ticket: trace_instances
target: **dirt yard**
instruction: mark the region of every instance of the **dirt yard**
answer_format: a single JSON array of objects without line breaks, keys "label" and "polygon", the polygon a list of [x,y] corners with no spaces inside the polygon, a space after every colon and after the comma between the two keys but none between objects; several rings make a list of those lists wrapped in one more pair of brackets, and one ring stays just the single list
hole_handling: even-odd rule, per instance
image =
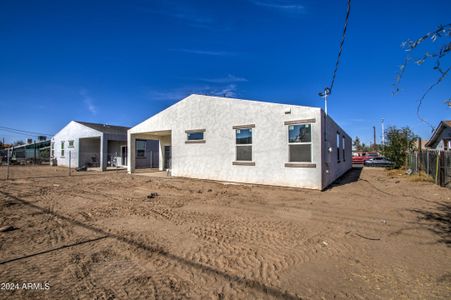
[{"label": "dirt yard", "polygon": [[[206,299],[299,299],[343,298],[360,299],[450,299],[451,292],[451,191],[423,181],[415,181],[401,174],[378,169],[354,170],[325,192],[264,186],[238,185],[179,178],[148,177],[140,175],[131,176],[123,172],[84,172],[68,178],[66,169],[47,167],[22,167],[13,171],[13,180],[0,179],[0,226],[12,225],[16,230],[0,232],[0,298],[101,299],[183,299],[187,298]],[[6,283],[48,283],[50,288],[41,290],[27,289],[6,290]],[[152,191],[159,194],[153,199],[146,199]]]}]

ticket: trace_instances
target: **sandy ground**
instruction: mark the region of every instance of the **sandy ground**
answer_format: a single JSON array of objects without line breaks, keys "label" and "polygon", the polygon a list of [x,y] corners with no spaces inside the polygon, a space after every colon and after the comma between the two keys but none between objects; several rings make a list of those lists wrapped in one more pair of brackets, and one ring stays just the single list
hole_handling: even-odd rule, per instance
[{"label": "sandy ground", "polygon": [[[342,298],[361,299],[446,299],[451,297],[451,191],[428,182],[415,182],[403,175],[378,169],[354,170],[325,192],[264,186],[238,185],[179,178],[148,177],[139,175],[130,176],[124,172],[86,172],[68,178],[66,169],[47,167],[21,167],[13,170],[13,180],[0,180],[0,225],[14,225],[16,230],[0,233],[0,283],[49,283],[49,290],[18,289],[13,291],[0,289],[0,298],[132,299],[273,299],[322,299]],[[149,200],[145,196],[154,191],[159,195]]]}]

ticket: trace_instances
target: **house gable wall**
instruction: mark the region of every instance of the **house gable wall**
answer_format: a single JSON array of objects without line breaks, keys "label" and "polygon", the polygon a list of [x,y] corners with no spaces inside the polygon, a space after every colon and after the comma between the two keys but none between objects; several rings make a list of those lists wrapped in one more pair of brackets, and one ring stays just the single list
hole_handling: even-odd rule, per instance
[{"label": "house gable wall", "polygon": [[[321,110],[318,108],[240,100],[236,99],[192,95],[165,110],[131,129],[128,134],[134,134],[170,130],[172,149],[172,175],[179,176],[219,180],[322,189],[321,164]],[[316,120],[311,123],[312,133],[312,161],[304,167],[287,167],[288,159],[288,125],[284,122],[297,120]],[[235,131],[232,126],[246,125],[250,124],[256,125],[252,129],[252,152],[254,165],[234,165],[236,154]],[[205,129],[205,143],[186,143],[186,130]]]},{"label": "house gable wall", "polygon": [[[54,143],[54,158],[59,166],[69,166],[69,151],[71,151],[71,161],[70,163],[71,167],[78,167],[79,163],[79,145],[80,147],[79,138],[101,137],[102,133],[73,121],[71,121],[52,138],[52,143]],[[61,155],[61,142],[64,141],[64,156]],[[69,148],[69,140],[74,140],[74,148]]]}]

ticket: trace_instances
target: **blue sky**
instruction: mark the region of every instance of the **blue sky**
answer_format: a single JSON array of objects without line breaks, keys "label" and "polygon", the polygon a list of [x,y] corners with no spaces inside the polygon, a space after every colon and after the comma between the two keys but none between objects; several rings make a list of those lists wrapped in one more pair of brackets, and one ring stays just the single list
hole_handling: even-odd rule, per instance
[{"label": "blue sky", "polygon": [[[164,1],[33,1],[5,0],[0,2],[0,80],[1,126],[46,133],[55,133],[72,119],[79,120],[133,126],[192,93],[224,95],[242,98],[322,107],[324,101],[317,95],[330,81],[338,50],[346,8],[346,1],[292,0]],[[372,126],[376,124],[380,140],[380,119],[384,117],[386,125],[408,126],[426,139],[432,130],[416,118],[416,104],[419,97],[438,76],[431,64],[409,66],[401,83],[401,93],[392,96],[394,78],[405,53],[400,47],[402,40],[417,38],[439,25],[450,23],[451,1],[358,1],[354,0],[341,64],[329,104],[329,114],[353,137],[358,136],[367,144],[372,138]],[[422,108],[422,115],[435,126],[441,119],[450,119],[450,109],[442,102],[450,96],[450,86],[448,78],[429,94]],[[0,131],[0,136],[10,141],[27,137]],[[429,41],[425,49],[435,46]]]}]

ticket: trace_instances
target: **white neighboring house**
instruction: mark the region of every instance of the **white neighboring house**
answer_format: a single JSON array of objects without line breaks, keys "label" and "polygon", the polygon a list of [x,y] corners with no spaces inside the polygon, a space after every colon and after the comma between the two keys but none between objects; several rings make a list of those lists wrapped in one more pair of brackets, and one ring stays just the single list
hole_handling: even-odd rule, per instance
[{"label": "white neighboring house", "polygon": [[[117,126],[77,121],[71,121],[54,136],[51,141],[51,154],[52,161],[58,165],[75,168],[84,166],[91,167],[95,167],[105,171],[107,167],[127,166],[127,131],[130,127]],[[142,161],[141,167],[152,167],[147,162],[145,158],[149,157],[148,153],[155,152],[158,150],[158,143],[143,142],[137,141],[136,149],[138,157],[135,161]]]},{"label": "white neighboring house", "polygon": [[[128,145],[129,155],[134,152],[135,139],[151,139],[159,141],[159,170],[170,169],[173,176],[177,176],[226,181],[286,186],[317,189],[322,190],[351,168],[352,141],[348,134],[342,129],[320,108],[199,95],[193,94],[128,130]],[[133,156],[128,165],[128,173],[133,173],[137,164]]]}]

